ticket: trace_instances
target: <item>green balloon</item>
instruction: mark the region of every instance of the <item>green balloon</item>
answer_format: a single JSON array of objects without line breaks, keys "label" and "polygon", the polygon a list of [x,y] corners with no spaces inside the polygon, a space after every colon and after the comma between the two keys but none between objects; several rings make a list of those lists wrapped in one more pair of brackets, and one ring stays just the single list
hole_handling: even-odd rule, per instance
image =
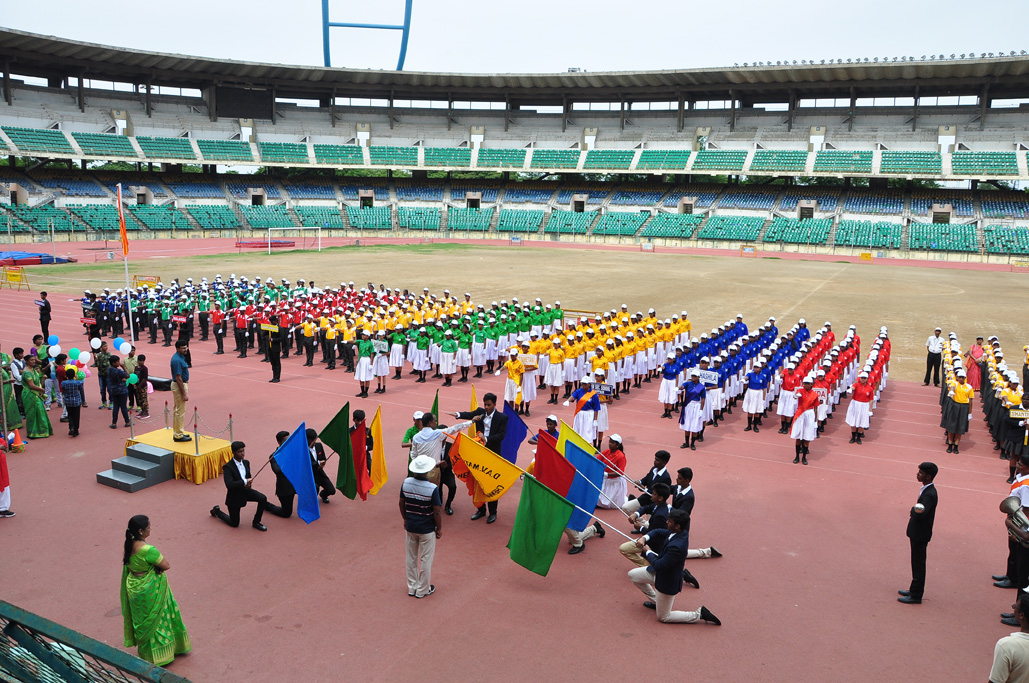
[{"label": "green balloon", "polygon": [[80,354],[80,350],[74,347],[68,350],[68,356],[72,361],[77,360]]},{"label": "green balloon", "polygon": [[84,371],[80,369],[76,374],[76,378],[79,380],[84,380],[85,378],[85,373]]},{"label": "green balloon", "polygon": [[127,383],[130,385],[135,385],[139,380],[138,376],[134,373],[128,376]]}]

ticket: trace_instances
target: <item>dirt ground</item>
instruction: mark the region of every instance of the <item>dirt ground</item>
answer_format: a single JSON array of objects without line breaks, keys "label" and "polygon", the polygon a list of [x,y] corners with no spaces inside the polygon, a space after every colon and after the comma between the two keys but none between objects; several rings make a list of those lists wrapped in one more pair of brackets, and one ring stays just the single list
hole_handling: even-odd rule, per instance
[{"label": "dirt ground", "polygon": [[[917,381],[924,372],[924,343],[936,325],[957,333],[963,344],[970,344],[977,334],[998,335],[1011,355],[1029,341],[1029,328],[1021,311],[1029,278],[1024,274],[900,266],[885,262],[868,264],[613,251],[585,248],[574,250],[491,247],[457,244],[351,247],[267,254],[256,253],[158,257],[130,263],[132,274],[160,275],[163,279],[242,276],[315,280],[320,287],[352,280],[360,285],[369,281],[418,291],[427,286],[436,294],[447,288],[458,295],[471,291],[474,301],[487,303],[506,298],[560,300],[564,309],[605,310],[627,304],[631,312],[652,307],[665,317],[686,309],[697,335],[741,313],[751,329],[774,315],[781,330],[803,317],[813,329],[830,320],[838,338],[854,323],[862,339],[869,339],[883,325],[890,327],[896,378]],[[85,289],[123,286],[122,264],[79,264],[32,268],[33,288],[44,286],[72,294]]]}]

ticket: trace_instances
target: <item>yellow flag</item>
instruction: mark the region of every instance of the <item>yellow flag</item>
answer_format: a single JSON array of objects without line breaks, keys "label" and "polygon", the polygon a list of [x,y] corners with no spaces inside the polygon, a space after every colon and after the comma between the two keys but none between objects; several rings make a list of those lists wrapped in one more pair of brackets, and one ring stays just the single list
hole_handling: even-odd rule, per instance
[{"label": "yellow flag", "polygon": [[565,444],[570,441],[582,448],[584,452],[593,455],[598,453],[597,449],[580,435],[569,425],[562,420],[561,422],[557,444],[557,449],[560,454],[565,455]]},{"label": "yellow flag", "polygon": [[[473,383],[472,388],[470,407],[470,411],[474,411],[479,408],[476,392],[475,386]],[[474,438],[477,433],[475,424],[473,424],[467,431],[469,437]]]},{"label": "yellow flag", "polygon": [[371,433],[373,440],[372,458],[370,475],[372,483],[370,493],[376,495],[381,488],[388,482],[388,475],[385,460],[382,431],[381,414],[381,404],[377,409],[370,426]]},{"label": "yellow flag", "polygon": [[499,499],[510,489],[523,473],[522,469],[514,465],[471,439],[461,438],[458,445],[460,456],[474,478],[482,488],[486,500],[491,501]]}]

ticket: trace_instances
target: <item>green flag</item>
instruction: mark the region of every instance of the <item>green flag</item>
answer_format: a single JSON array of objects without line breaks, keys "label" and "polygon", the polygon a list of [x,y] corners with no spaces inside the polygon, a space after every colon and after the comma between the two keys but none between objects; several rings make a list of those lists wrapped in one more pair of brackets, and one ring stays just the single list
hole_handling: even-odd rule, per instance
[{"label": "green flag", "polygon": [[439,389],[437,388],[434,400],[431,410],[438,423],[440,419],[439,410]]},{"label": "green flag", "polygon": [[524,477],[519,505],[508,545],[511,559],[527,569],[542,576],[547,576],[562,536],[574,509],[572,504],[539,482],[527,473]]},{"label": "green flag", "polygon": [[339,455],[339,459],[336,486],[343,495],[354,501],[357,491],[357,485],[351,439],[349,434],[350,412],[349,402],[340,409],[340,410],[318,436],[323,443]]}]

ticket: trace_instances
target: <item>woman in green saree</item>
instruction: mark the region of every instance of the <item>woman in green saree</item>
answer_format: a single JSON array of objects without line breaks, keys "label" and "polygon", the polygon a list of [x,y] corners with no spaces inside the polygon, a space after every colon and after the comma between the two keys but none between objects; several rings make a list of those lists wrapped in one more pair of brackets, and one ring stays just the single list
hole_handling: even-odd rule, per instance
[{"label": "woman in green saree", "polygon": [[22,427],[22,419],[18,407],[14,387],[14,380],[9,370],[11,357],[5,353],[0,353],[0,396],[2,396],[2,405],[0,409],[6,414],[6,426],[8,431]]},{"label": "woman in green saree", "polygon": [[149,519],[144,514],[130,518],[126,532],[121,589],[120,593],[124,624],[124,641],[126,647],[138,646],[138,657],[162,667],[173,661],[175,656],[191,651],[190,641],[165,575],[170,566],[157,549],[146,542],[151,532]]},{"label": "woman in green saree", "polygon": [[28,438],[32,439],[50,437],[53,433],[53,429],[45,408],[44,397],[44,380],[39,370],[39,360],[32,356],[26,358],[26,368],[22,375],[23,387],[22,399],[25,412],[25,424]]}]

